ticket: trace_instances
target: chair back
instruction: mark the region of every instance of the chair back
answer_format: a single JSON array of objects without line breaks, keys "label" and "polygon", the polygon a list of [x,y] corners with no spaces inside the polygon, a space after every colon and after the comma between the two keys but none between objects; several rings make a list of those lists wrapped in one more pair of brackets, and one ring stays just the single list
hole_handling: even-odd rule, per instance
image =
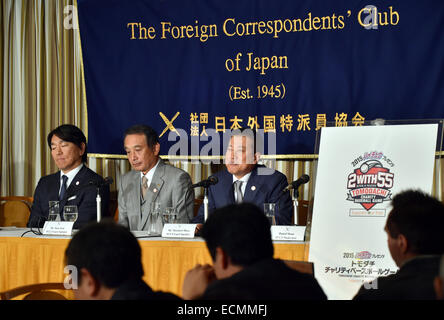
[{"label": "chair back", "polygon": [[0,197],[0,226],[7,226],[26,227],[30,215],[33,199],[32,197],[18,196],[8,196],[6,197]]},{"label": "chair back", "polygon": [[54,290],[66,290],[63,283],[42,283],[40,284],[26,285],[9,290],[4,292],[0,292],[0,300],[10,300],[13,298],[26,294],[23,298],[23,300],[68,300],[63,294],[53,291]]}]

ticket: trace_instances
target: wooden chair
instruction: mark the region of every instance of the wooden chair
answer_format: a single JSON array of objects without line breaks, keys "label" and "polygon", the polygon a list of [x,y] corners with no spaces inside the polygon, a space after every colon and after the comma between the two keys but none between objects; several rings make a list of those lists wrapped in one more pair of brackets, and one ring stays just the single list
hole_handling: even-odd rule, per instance
[{"label": "wooden chair", "polygon": [[18,196],[7,196],[5,197],[0,197],[0,226],[7,226],[26,227],[30,215],[33,199],[32,197]]},{"label": "wooden chair", "polygon": [[36,284],[23,286],[12,289],[4,292],[0,292],[0,300],[10,300],[15,297],[17,297],[26,294],[23,298],[23,300],[69,300],[62,294],[51,290],[66,290],[63,283],[43,283],[41,284]]},{"label": "wooden chair", "polygon": [[303,261],[287,260],[283,260],[285,264],[289,267],[302,273],[306,273],[312,275],[314,275],[314,264],[311,262]]}]

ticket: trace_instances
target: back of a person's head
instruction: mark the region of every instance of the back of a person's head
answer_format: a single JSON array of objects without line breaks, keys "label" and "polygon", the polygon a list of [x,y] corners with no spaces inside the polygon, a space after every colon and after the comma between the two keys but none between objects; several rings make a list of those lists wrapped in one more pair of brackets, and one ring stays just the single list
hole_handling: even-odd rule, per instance
[{"label": "back of a person's head", "polygon": [[143,268],[141,260],[141,249],[137,240],[127,228],[117,224],[112,220],[106,219],[99,223],[92,223],[79,230],[73,237],[66,250],[65,255],[67,265],[71,265],[77,268],[79,277],[78,281],[81,282],[80,275],[80,271],[83,267],[88,270],[94,278],[104,285],[109,288],[116,288],[126,281],[134,279],[140,279],[143,275]]},{"label": "back of a person's head", "polygon": [[400,234],[404,235],[407,239],[409,246],[409,252],[416,254],[440,254],[444,253],[444,204],[435,198],[419,190],[407,190],[396,195],[392,201],[392,209],[387,219],[386,228],[392,238],[396,238]]},{"label": "back of a person's head", "polygon": [[272,241],[269,221],[261,210],[253,204],[245,203],[228,206],[215,210],[207,219],[202,229],[202,236],[205,240],[213,260],[215,259],[216,248],[221,247],[231,259],[233,264],[241,266],[247,266],[264,259],[273,257],[274,250]]}]

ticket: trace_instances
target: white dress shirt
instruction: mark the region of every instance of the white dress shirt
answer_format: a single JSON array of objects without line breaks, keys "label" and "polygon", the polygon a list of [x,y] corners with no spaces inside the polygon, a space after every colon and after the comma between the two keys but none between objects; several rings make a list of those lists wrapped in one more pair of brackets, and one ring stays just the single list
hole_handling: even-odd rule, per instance
[{"label": "white dress shirt", "polygon": [[59,195],[60,193],[63,181],[62,177],[64,176],[62,175],[66,175],[68,178],[66,185],[66,191],[69,187],[69,186],[74,179],[74,178],[82,168],[83,167],[83,163],[82,162],[79,166],[72,170],[71,169],[68,173],[64,173],[61,169],[60,174],[60,182]]},{"label": "white dress shirt", "polygon": [[[244,176],[240,179],[236,178],[233,174],[233,184],[237,181],[242,181],[241,190],[243,198],[245,196],[245,192],[248,181],[251,175],[251,172],[250,172]],[[235,191],[234,193],[235,203],[237,200],[237,195]]]},{"label": "white dress shirt", "polygon": [[147,180],[148,189],[153,178],[154,173],[160,161],[160,159],[159,159],[155,166],[148,171],[145,175],[141,172],[140,171],[141,177],[142,180],[143,176],[145,176]]}]

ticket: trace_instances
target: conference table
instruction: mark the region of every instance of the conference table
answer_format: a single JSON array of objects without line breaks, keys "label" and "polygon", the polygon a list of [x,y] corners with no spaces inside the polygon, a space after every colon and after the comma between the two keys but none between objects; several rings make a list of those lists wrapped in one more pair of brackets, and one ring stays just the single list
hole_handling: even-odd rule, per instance
[{"label": "conference table", "polygon": [[[64,273],[64,253],[71,237],[67,236],[45,236],[28,233],[24,234],[29,228],[0,227],[0,292],[21,286],[31,284],[49,282],[63,282],[69,273]],[[211,263],[211,257],[202,238],[198,237],[190,239],[165,238],[159,237],[144,237],[147,232],[132,232],[137,237],[142,250],[142,261],[144,269],[144,280],[155,290],[167,291],[182,296],[182,285],[186,272],[197,264]],[[308,261],[308,243],[300,242],[274,241],[274,257],[286,260]]]}]

